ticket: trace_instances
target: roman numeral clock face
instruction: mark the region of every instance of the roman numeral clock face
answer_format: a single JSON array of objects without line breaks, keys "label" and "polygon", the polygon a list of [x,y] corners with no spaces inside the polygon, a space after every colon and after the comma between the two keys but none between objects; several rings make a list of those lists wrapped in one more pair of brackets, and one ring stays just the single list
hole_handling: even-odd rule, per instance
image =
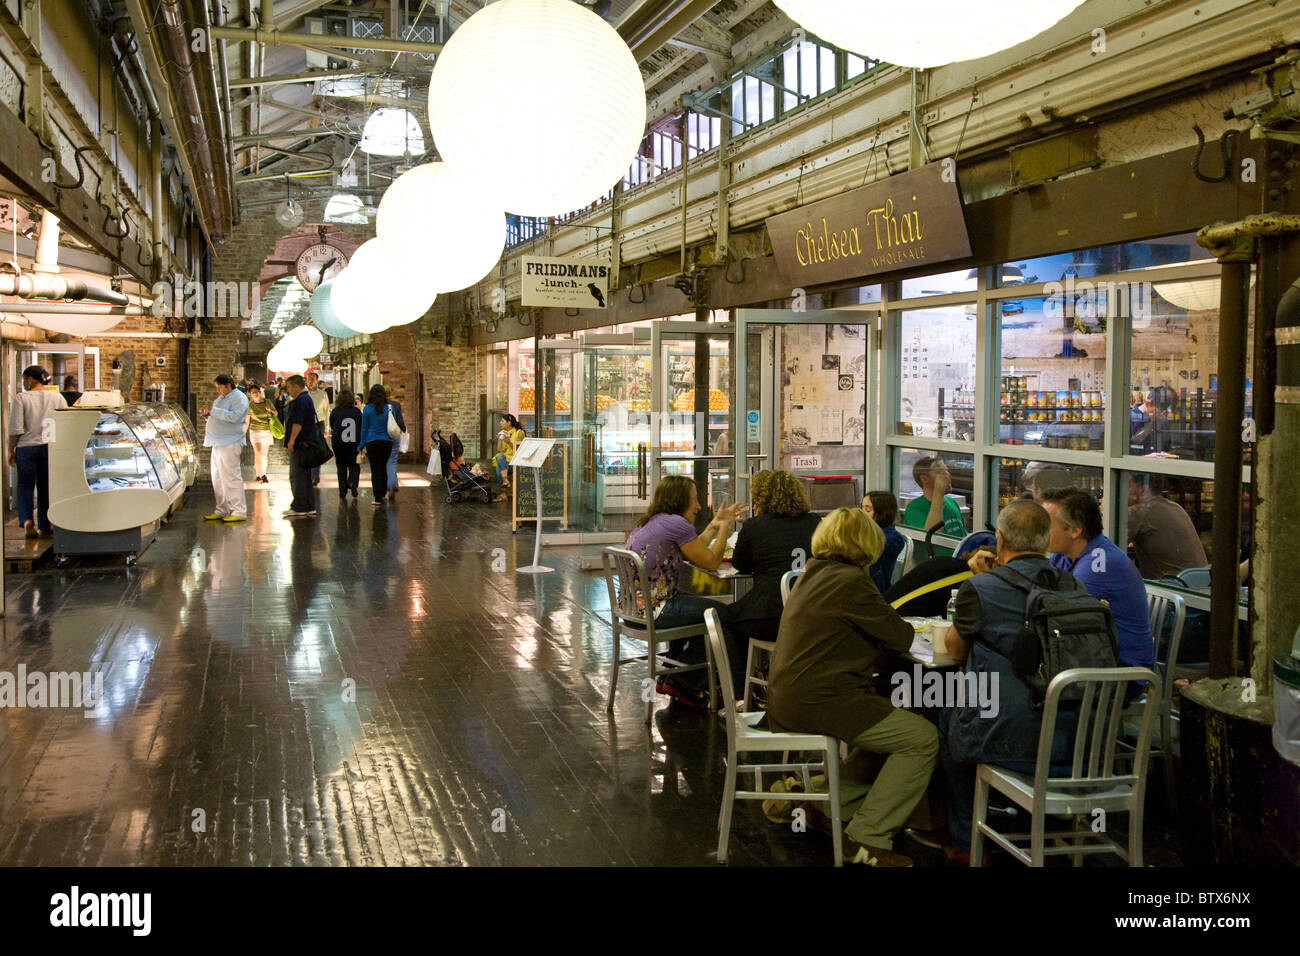
[{"label": "roman numeral clock face", "polygon": [[321,284],[339,274],[348,263],[348,258],[342,250],[325,243],[319,243],[308,247],[299,254],[296,261],[296,276],[301,285],[309,292],[313,292]]}]

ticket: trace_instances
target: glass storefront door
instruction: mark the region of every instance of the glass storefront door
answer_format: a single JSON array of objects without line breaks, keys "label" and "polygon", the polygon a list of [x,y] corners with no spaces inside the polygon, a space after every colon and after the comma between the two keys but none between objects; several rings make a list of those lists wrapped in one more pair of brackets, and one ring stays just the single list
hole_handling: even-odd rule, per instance
[{"label": "glass storefront door", "polygon": [[863,493],[880,483],[875,451],[875,425],[867,396],[875,394],[877,369],[874,331],[879,320],[877,311],[840,310],[816,312],[792,312],[772,310],[737,310],[738,333],[747,341],[741,374],[748,383],[742,394],[745,436],[745,460],[737,453],[734,468],[745,477],[760,468],[787,470],[802,479],[815,511],[827,511],[840,506],[859,507]]},{"label": "glass storefront door", "polygon": [[676,474],[693,478],[703,507],[696,523],[703,527],[719,506],[736,498],[735,438],[736,380],[734,356],[735,324],[725,323],[657,322],[651,326],[652,389],[652,420],[650,457],[651,493],[661,478]]}]

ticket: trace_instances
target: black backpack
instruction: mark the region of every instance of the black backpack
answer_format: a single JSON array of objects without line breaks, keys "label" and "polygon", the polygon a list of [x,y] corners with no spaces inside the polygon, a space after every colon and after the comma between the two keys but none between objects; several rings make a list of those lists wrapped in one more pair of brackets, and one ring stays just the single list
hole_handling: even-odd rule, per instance
[{"label": "black backpack", "polygon": [[[1059,673],[1074,668],[1119,668],[1117,633],[1110,606],[1089,593],[1071,573],[1043,569],[1036,582],[1012,568],[1003,566],[991,572],[1027,596],[1023,628],[1016,638],[1012,661],[1014,671],[1029,686],[1034,705],[1041,707],[1049,684]],[[1061,701],[1073,702],[1082,699],[1082,688],[1076,684],[1061,695]]]}]

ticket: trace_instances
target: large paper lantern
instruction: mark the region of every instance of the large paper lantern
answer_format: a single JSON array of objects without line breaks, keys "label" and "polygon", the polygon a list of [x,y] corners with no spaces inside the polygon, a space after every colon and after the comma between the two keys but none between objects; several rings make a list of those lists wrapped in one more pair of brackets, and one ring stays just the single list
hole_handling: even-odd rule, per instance
[{"label": "large paper lantern", "polygon": [[321,284],[312,294],[310,301],[310,311],[313,323],[323,334],[339,338],[347,338],[357,333],[346,325],[337,317],[332,304],[333,278]]},{"label": "large paper lantern", "polygon": [[457,291],[477,283],[497,265],[505,244],[506,226],[504,212],[485,196],[479,181],[440,161],[419,166],[403,174],[385,191],[377,213],[378,242],[385,258],[405,276],[429,276],[433,290],[439,293]]},{"label": "large paper lantern", "polygon": [[893,0],[774,0],[775,5],[809,32],[837,47],[903,67],[927,68],[982,57],[1016,45],[1044,31],[1079,6],[1083,0],[986,0],[976,3],[969,0],[918,0],[902,6]]},{"label": "large paper lantern", "polygon": [[357,332],[372,334],[394,325],[409,323],[423,316],[433,304],[436,294],[430,284],[432,276],[427,268],[421,272],[404,271],[395,263],[387,259],[377,240],[372,239],[358,247],[347,267],[334,281],[330,302],[339,320]]},{"label": "large paper lantern", "polygon": [[288,331],[283,337],[279,345],[285,349],[288,355],[308,359],[316,356],[324,349],[324,340],[320,331],[311,325],[302,325]]},{"label": "large paper lantern", "polygon": [[286,350],[282,342],[271,348],[267,356],[267,366],[271,371],[285,375],[302,374],[306,372],[308,364],[305,358],[294,356]]},{"label": "large paper lantern", "polygon": [[644,82],[632,53],[611,25],[572,0],[500,0],[477,11],[455,31],[437,59],[431,76],[428,103],[431,130],[440,157],[447,163],[482,176],[504,211],[531,216],[563,215],[599,199],[627,172],[645,133],[646,105]]}]

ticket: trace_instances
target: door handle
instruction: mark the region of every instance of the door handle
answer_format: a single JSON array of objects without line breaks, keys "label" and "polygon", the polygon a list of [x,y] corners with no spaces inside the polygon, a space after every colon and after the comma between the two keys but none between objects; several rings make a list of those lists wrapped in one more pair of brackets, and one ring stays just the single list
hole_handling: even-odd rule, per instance
[{"label": "door handle", "polygon": [[637,465],[638,469],[637,478],[637,482],[638,498],[643,499],[647,497],[648,491],[648,472],[647,453],[648,449],[645,443],[639,443],[637,451]]}]

